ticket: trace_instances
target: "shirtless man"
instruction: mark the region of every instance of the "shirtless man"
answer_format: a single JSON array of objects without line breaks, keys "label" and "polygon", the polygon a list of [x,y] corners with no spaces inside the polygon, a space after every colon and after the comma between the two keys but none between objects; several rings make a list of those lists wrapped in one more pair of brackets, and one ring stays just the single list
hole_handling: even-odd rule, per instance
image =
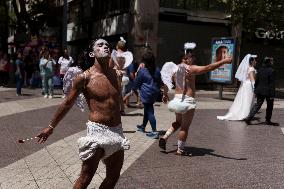
[{"label": "shirtless man", "polygon": [[[188,134],[188,130],[192,121],[194,114],[196,106],[195,97],[195,75],[206,73],[215,69],[225,64],[231,63],[232,59],[231,57],[227,57],[224,59],[206,66],[200,66],[194,65],[195,61],[195,58],[192,50],[187,50],[181,57],[181,62],[178,66],[178,70],[173,78],[176,84],[175,94],[175,98],[169,102],[168,107],[171,110],[175,111],[176,117],[176,121],[172,123],[172,125],[167,131],[165,135],[159,140],[159,144],[160,148],[166,150],[166,143],[169,136],[173,134],[176,130],[180,128],[178,139],[178,147],[176,155],[191,155],[185,151],[185,144]],[[163,102],[166,103],[168,102],[168,89],[165,84],[165,89],[163,97]]]},{"label": "shirtless man", "polygon": [[102,159],[106,166],[106,177],[99,188],[109,189],[114,187],[119,178],[121,169],[123,164],[124,154],[124,149],[128,147],[128,142],[123,135],[121,124],[120,108],[119,103],[121,93],[118,86],[116,71],[109,67],[110,50],[108,42],[102,39],[95,40],[97,41],[92,41],[89,47],[87,56],[93,65],[86,71],[82,74],[78,75],[73,81],[73,86],[68,96],[60,106],[55,114],[48,127],[43,130],[41,134],[38,135],[38,142],[42,143],[46,141],[61,120],[71,108],[81,92],[84,94],[90,110],[89,117],[87,124],[87,136],[79,138],[79,155],[81,160],[83,161],[80,176],[76,181],[73,188],[76,189],[85,189],[91,181],[97,169],[99,161]]}]

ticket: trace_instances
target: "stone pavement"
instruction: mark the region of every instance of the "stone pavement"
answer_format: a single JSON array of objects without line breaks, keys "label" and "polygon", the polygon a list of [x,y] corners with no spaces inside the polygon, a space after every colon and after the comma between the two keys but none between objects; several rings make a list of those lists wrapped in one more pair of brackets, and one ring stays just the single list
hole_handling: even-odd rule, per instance
[{"label": "stone pavement", "polygon": [[[71,135],[59,138],[55,133],[60,131],[61,127],[48,139],[53,140],[57,137],[59,139],[42,147],[35,152],[31,153],[0,168],[0,189],[31,189],[35,188],[39,189],[52,188],[58,189],[65,188],[71,188],[80,171],[81,162],[78,157],[77,139],[86,134],[84,129]],[[165,185],[157,180],[152,180],[145,176],[148,174],[154,177],[157,173],[162,174],[166,167],[161,160],[159,169],[158,173],[152,172],[151,171],[153,167],[156,171],[157,166],[153,160],[158,161],[162,158],[161,154],[157,148],[157,141],[149,138],[139,132],[135,132],[136,125],[142,121],[142,109],[136,109],[128,113],[128,116],[124,116],[122,121],[126,137],[130,139],[131,143],[131,149],[125,152],[125,161],[121,172],[122,176],[118,184],[117,188],[172,188],[179,186],[182,188],[188,188],[180,185]],[[0,103],[0,125],[3,119],[5,123],[15,118],[9,116],[19,115],[25,112],[39,111],[44,109],[51,108],[48,112],[54,112],[56,105],[63,100],[59,98],[49,99],[45,99],[36,96],[35,98],[18,99],[7,102]],[[198,111],[202,111],[204,116],[213,116],[212,119],[216,121],[215,113],[223,113],[228,109],[232,102],[230,101],[221,101],[216,99],[218,92],[202,92],[197,93],[198,99]],[[169,125],[174,118],[174,115],[168,111],[165,105],[157,103],[155,107],[155,112],[158,122],[158,130],[166,130]],[[100,163],[97,173],[95,175],[89,188],[97,188],[105,176],[104,164]],[[16,145],[14,153],[17,151],[24,151],[38,144],[31,143],[20,145]],[[172,166],[166,178],[171,181],[170,177],[183,176]],[[284,106],[284,101],[279,99],[275,101],[275,109],[281,110]],[[72,117],[66,117],[66,122],[73,123],[76,118]],[[173,156],[169,156],[170,158],[164,163],[168,163],[169,159],[172,164],[177,158]],[[85,120],[74,109],[72,115],[78,115],[78,119]],[[46,122],[40,119],[48,119],[48,118],[40,118],[38,121],[43,124]],[[233,98],[233,93],[225,93],[231,98]],[[232,130],[227,130],[233,138]],[[12,143],[18,142],[14,137]],[[202,142],[211,141],[207,138]],[[138,177],[134,181],[132,176]],[[281,128],[276,128],[280,133]],[[154,182],[148,183],[147,179]],[[207,133],[203,129],[202,134]],[[143,164],[146,162],[146,166],[140,166]],[[281,169],[277,171],[281,174]],[[206,171],[215,171],[210,169]],[[211,120],[203,120],[207,122]],[[239,157],[231,157],[236,159]],[[206,161],[202,162],[206,165]],[[244,164],[242,168],[246,168]],[[224,133],[224,136],[229,133]],[[12,151],[11,156],[14,156]],[[205,127],[209,130],[211,128]],[[197,130],[195,132],[202,132]]]}]

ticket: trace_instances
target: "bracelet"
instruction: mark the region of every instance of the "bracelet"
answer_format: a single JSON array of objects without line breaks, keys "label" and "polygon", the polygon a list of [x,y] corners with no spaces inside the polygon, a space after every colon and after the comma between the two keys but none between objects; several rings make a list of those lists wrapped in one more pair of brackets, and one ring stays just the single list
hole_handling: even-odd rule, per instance
[{"label": "bracelet", "polygon": [[56,128],[50,125],[48,125],[49,128],[54,129]]}]

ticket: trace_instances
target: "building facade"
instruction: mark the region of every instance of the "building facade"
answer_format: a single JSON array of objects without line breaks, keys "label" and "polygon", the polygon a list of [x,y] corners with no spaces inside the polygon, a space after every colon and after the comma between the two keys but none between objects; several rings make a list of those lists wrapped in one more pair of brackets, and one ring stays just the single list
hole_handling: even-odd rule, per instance
[{"label": "building facade", "polygon": [[[275,69],[278,77],[277,87],[284,87],[284,67],[281,61],[284,57],[283,40],[283,31],[273,33],[273,31],[263,31],[257,27],[254,36],[249,36],[244,32],[235,33],[235,28],[230,21],[230,15],[224,10],[228,10],[225,3],[219,1],[197,0],[91,0],[68,0],[68,18],[67,37],[68,45],[72,53],[76,54],[86,47],[88,40],[100,37],[106,38],[110,43],[113,48],[121,35],[128,41],[128,47],[134,54],[136,60],[139,61],[140,49],[145,46],[150,46],[156,54],[158,65],[162,66],[165,62],[170,61],[179,62],[179,53],[183,46],[184,42],[195,42],[197,45],[196,49],[198,65],[208,65],[211,61],[211,44],[212,38],[221,37],[236,37],[239,46],[236,50],[235,69],[240,61],[247,53],[253,53],[259,55],[259,63],[266,56],[272,56],[275,60]],[[212,86],[209,82],[207,75],[198,76],[197,83]]]}]

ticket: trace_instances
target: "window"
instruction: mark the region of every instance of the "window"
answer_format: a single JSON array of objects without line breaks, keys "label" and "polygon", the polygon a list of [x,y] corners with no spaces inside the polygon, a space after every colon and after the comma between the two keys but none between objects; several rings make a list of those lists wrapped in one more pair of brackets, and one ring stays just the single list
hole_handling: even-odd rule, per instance
[{"label": "window", "polygon": [[93,7],[93,13],[96,20],[113,16],[129,12],[130,8],[130,1],[132,0],[94,0]]},{"label": "window", "polygon": [[198,10],[204,10],[217,11],[219,10],[224,11],[227,7],[228,5],[225,3],[215,0],[160,0],[160,7],[168,8],[181,9],[197,11]]}]

